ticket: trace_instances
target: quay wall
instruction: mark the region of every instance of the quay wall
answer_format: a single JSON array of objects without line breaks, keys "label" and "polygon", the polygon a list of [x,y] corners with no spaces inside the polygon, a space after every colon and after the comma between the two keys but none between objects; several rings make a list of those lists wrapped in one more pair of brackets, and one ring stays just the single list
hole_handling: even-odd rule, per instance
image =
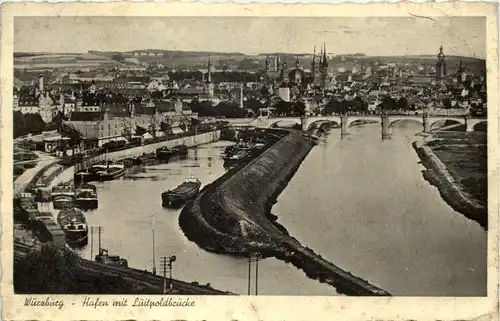
[{"label": "quay wall", "polygon": [[459,185],[448,171],[446,167],[431,149],[425,145],[425,141],[417,141],[412,144],[415,150],[426,169],[423,173],[424,177],[428,182],[437,187],[441,196],[454,210],[479,223],[483,228],[488,229],[488,212],[486,208],[469,197],[461,190]]},{"label": "quay wall", "polygon": [[386,296],[390,294],[347,272],[327,261],[289,235],[285,228],[276,222],[277,217],[270,213],[279,195],[284,189],[314,145],[314,141],[304,135],[291,131],[290,132],[246,165],[242,165],[228,172],[210,185],[206,186],[195,200],[186,205],[179,217],[179,223],[187,238],[206,250],[219,253],[243,256],[256,252],[265,257],[272,256],[291,264],[301,269],[311,278],[333,285],[339,293],[350,295],[377,295]]},{"label": "quay wall", "polygon": [[[154,153],[158,148],[165,147],[171,148],[172,147],[183,144],[189,147],[193,147],[209,143],[219,141],[221,133],[219,129],[215,131],[203,133],[196,135],[179,138],[141,146],[138,146],[127,149],[109,152],[107,156],[108,161],[116,161],[131,157],[137,157],[145,154]],[[71,166],[58,175],[51,183],[51,187],[63,182],[67,182],[73,180],[76,168],[75,166]],[[87,159],[86,159],[83,166],[91,166],[97,162],[105,160],[106,156],[104,155],[100,155]]]}]

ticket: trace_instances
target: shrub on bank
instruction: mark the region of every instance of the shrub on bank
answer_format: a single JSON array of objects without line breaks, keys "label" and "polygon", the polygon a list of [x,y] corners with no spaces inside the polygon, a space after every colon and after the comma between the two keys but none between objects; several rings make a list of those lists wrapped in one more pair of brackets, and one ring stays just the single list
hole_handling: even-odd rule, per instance
[{"label": "shrub on bank", "polygon": [[35,249],[29,252],[25,257],[15,261],[14,266],[14,287],[15,293],[22,294],[131,294],[144,292],[144,290],[132,284],[121,276],[109,274],[104,274],[96,272],[83,268],[79,264],[80,259],[76,254],[65,248],[61,248],[52,243],[44,243],[40,249]]}]

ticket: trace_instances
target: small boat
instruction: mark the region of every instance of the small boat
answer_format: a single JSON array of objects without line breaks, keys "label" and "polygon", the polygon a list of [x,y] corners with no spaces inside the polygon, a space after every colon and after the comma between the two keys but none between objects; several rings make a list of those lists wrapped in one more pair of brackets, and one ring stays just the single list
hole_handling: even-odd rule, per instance
[{"label": "small boat", "polygon": [[99,263],[105,264],[114,265],[125,267],[128,267],[128,261],[116,255],[110,255],[108,254],[108,250],[104,249],[100,249],[99,254],[95,256],[95,261]]},{"label": "small boat", "polygon": [[167,159],[173,156],[174,156],[175,152],[174,150],[167,147],[162,147],[156,150],[156,154],[157,158],[162,159]]},{"label": "small boat", "polygon": [[114,164],[104,165],[98,164],[100,165],[96,165],[92,166],[91,170],[95,171],[96,179],[99,181],[111,181],[125,175],[126,170],[124,164]]},{"label": "small boat", "polygon": [[163,192],[161,196],[162,198],[162,205],[165,207],[170,207],[175,208],[182,205],[186,202],[194,198],[198,195],[201,186],[201,182],[195,177],[191,176],[192,177],[187,178],[183,183],[174,189]]},{"label": "small boat", "polygon": [[95,175],[95,171],[87,170],[83,170],[74,174],[74,179],[75,185],[81,184],[92,181],[97,180],[97,176]]},{"label": "small boat", "polygon": [[75,192],[73,185],[69,183],[65,183],[55,186],[52,190],[51,195],[54,209],[66,209],[72,207],[74,202]]},{"label": "small boat", "polygon": [[59,225],[65,234],[66,238],[66,242],[68,245],[77,247],[84,246],[88,244],[88,226],[84,214],[80,211],[74,208],[68,208],[60,211],[57,217],[57,220]]},{"label": "small boat", "polygon": [[156,150],[156,154],[157,158],[162,159],[168,159],[171,157],[181,155],[187,155],[188,153],[188,147],[185,145],[178,145],[171,148],[165,147],[160,148]]},{"label": "small boat", "polygon": [[175,146],[172,148],[174,151],[175,155],[187,155],[188,153],[188,147],[185,145],[177,145],[179,146]]},{"label": "small boat", "polygon": [[52,193],[50,187],[43,183],[37,183],[35,189],[35,198],[37,202],[51,202],[52,200]]},{"label": "small boat", "polygon": [[224,156],[224,160],[227,161],[238,161],[242,160],[246,158],[251,155],[250,151],[244,150],[240,150],[233,154]]},{"label": "small boat", "polygon": [[78,208],[87,209],[94,209],[98,207],[98,201],[97,190],[96,186],[91,184],[83,183],[76,189],[75,194],[75,204]]},{"label": "small boat", "polygon": [[155,153],[150,153],[152,154],[144,154],[138,157],[132,159],[132,164],[135,165],[143,165],[149,163],[153,163],[156,159],[157,157]]}]

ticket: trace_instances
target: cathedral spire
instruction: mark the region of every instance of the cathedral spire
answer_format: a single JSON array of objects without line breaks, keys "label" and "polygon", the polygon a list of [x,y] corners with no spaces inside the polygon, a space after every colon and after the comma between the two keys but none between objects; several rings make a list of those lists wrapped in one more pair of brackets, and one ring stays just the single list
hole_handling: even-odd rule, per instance
[{"label": "cathedral spire", "polygon": [[326,43],[324,43],[323,59],[323,64],[326,68],[328,65],[326,51]]},{"label": "cathedral spire", "polygon": [[211,65],[210,54],[208,57],[208,69],[207,82],[210,83],[211,81]]}]

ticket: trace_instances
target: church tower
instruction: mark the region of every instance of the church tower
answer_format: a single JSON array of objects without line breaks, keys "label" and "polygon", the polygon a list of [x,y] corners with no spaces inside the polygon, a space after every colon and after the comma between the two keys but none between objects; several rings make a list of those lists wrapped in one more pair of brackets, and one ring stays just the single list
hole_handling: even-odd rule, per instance
[{"label": "church tower", "polygon": [[328,66],[328,64],[326,52],[326,44],[325,42],[323,50],[323,54],[320,65],[321,71],[320,69],[321,75],[321,88],[325,88],[327,84]]},{"label": "church tower", "polygon": [[316,60],[316,46],[314,46],[313,55],[313,59],[311,64],[311,68],[313,80],[313,86],[318,87],[319,87],[321,83],[321,79],[320,68],[321,65],[322,51],[319,56],[319,61]]},{"label": "church tower", "polygon": [[211,66],[210,55],[208,58],[208,68],[206,85],[205,89],[205,93],[209,95],[211,98],[214,94],[214,86],[212,82],[211,76],[211,72],[212,64]]},{"label": "church tower", "polygon": [[440,51],[437,57],[436,68],[436,78],[439,79],[446,77],[446,65],[445,56],[443,52],[443,48],[441,45],[440,50]]},{"label": "church tower", "polygon": [[263,71],[267,74],[269,72],[270,68],[270,63],[269,56],[267,53],[265,63],[265,71]]},{"label": "church tower", "polygon": [[282,65],[281,76],[282,83],[287,84],[289,82],[288,67],[286,61],[284,61]]}]

